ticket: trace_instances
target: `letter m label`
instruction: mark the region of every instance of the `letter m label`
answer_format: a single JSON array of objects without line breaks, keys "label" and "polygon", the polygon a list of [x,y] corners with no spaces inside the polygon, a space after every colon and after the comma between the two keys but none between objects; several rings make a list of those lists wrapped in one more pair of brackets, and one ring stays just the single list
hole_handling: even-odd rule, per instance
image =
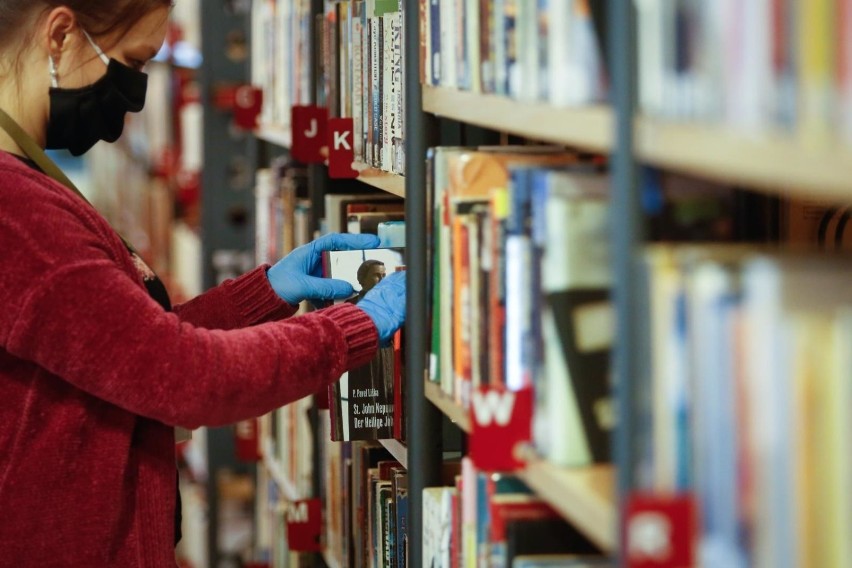
[{"label": "letter m label", "polygon": [[521,468],[524,464],[517,454],[518,445],[531,441],[532,417],[532,404],[533,398],[531,389],[511,391],[488,389],[480,389],[472,394],[471,417],[470,455],[477,468],[486,471],[511,471]]},{"label": "letter m label", "polygon": [[296,501],[289,504],[287,511],[287,537],[290,550],[296,552],[320,552],[320,539],[322,523],[322,510],[321,501],[317,499],[311,499],[302,501]]},{"label": "letter m label", "polygon": [[301,502],[293,503],[288,509],[288,521],[293,524],[300,523],[307,523],[309,519],[309,515],[308,502]]}]

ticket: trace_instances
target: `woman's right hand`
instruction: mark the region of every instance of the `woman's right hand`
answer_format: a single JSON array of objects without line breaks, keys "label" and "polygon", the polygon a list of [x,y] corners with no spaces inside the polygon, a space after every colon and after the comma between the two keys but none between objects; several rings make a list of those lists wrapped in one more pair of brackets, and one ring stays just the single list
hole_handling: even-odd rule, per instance
[{"label": "woman's right hand", "polygon": [[406,308],[406,286],[405,271],[399,271],[386,277],[368,292],[356,305],[370,316],[378,330],[380,345],[387,345],[394,334],[405,322]]}]

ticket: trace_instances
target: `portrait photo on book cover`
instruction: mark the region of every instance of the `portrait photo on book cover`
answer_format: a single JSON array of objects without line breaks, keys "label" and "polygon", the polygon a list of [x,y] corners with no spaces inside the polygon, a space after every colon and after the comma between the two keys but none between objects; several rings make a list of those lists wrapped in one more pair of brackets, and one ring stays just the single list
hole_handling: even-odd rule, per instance
[{"label": "portrait photo on book cover", "polygon": [[350,283],[357,294],[345,302],[356,303],[371,289],[387,275],[405,267],[403,249],[398,248],[388,249],[380,249],[345,251],[333,251],[325,253],[324,262],[324,272],[326,277],[344,280]]},{"label": "portrait photo on book cover", "polygon": [[[394,347],[381,347],[372,361],[365,365],[345,373],[338,382],[332,385],[330,396],[331,424],[331,438],[336,441],[392,439],[395,419],[394,396],[394,382],[397,374]],[[380,249],[325,252],[323,258],[324,276],[348,281],[356,292],[355,296],[343,301],[356,304],[387,275],[405,268],[403,249]]]}]

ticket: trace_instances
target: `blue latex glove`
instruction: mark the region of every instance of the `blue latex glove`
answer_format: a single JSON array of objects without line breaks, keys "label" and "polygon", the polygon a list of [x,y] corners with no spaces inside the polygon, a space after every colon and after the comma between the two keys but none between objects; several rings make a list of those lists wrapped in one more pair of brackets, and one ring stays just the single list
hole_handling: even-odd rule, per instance
[{"label": "blue latex glove", "polygon": [[292,305],[298,304],[303,300],[314,300],[321,301],[350,298],[354,293],[352,285],[346,281],[322,277],[322,251],[371,249],[379,247],[379,240],[377,236],[369,234],[328,234],[312,242],[297,248],[270,268],[267,272],[267,277],[273,289],[280,298]]},{"label": "blue latex glove", "polygon": [[395,272],[385,278],[371,289],[356,305],[367,313],[373,321],[378,331],[380,344],[384,346],[388,344],[396,331],[404,324],[406,313],[406,287],[405,272]]}]

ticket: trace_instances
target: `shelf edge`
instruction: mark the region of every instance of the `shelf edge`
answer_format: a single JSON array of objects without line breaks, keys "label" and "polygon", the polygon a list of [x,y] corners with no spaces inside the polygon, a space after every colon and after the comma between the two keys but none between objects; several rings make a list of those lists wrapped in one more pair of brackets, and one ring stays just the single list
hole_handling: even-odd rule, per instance
[{"label": "shelf edge", "polygon": [[461,406],[457,404],[442,392],[439,385],[430,381],[426,381],[425,388],[426,398],[454,423],[466,433],[470,433],[472,428],[468,414]]},{"label": "shelf edge", "polygon": [[[612,465],[600,465],[577,468],[565,468],[551,464],[543,460],[536,460],[529,463],[519,475],[540,497],[549,503],[570,523],[605,552],[611,552],[617,549],[616,526],[616,508],[613,495],[615,491],[615,471]],[[601,495],[601,486],[608,487],[609,494],[605,496]]]},{"label": "shelf edge", "polygon": [[392,439],[386,439],[384,440],[379,440],[380,444],[387,449],[396,460],[407,470],[408,468],[408,447],[398,440]]},{"label": "shelf edge", "polygon": [[601,104],[572,107],[555,107],[543,102],[518,101],[504,96],[477,93],[423,85],[422,105],[425,112],[494,130],[501,131],[533,139],[607,153],[611,150],[614,132],[613,116],[609,107]]}]

